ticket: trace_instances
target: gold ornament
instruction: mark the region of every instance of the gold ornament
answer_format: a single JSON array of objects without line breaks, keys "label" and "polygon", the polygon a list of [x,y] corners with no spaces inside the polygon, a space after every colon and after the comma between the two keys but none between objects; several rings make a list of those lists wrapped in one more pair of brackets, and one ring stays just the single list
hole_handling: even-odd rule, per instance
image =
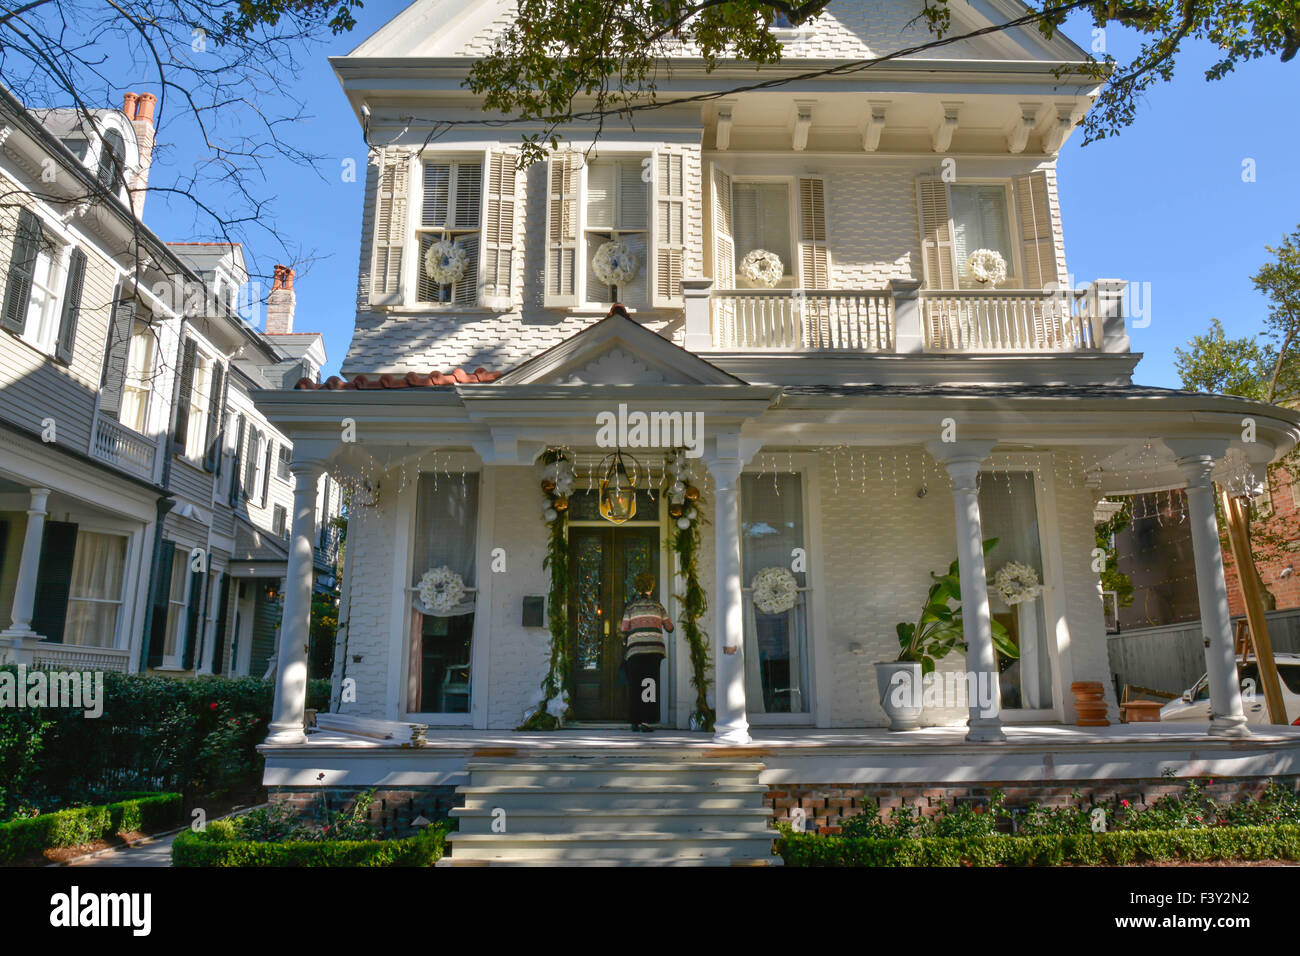
[{"label": "gold ornament", "polygon": [[698,499],[700,495],[700,492],[698,488],[692,485],[688,485],[684,492],[685,498],[689,500],[694,501]]},{"label": "gold ornament", "polygon": [[671,517],[675,518],[682,517],[684,510],[682,504],[669,504],[668,511]]},{"label": "gold ornament", "polygon": [[569,506],[569,502],[566,496],[557,496],[552,503],[552,507],[557,511],[562,512],[567,510]]},{"label": "gold ornament", "polygon": [[548,478],[542,480],[541,485],[543,492],[549,495],[555,490],[556,484],[554,480]]}]

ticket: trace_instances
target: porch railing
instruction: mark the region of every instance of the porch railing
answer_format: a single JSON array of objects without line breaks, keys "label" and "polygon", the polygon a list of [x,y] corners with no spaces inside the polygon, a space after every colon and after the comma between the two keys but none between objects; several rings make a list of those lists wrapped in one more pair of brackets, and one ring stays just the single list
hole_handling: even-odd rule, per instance
[{"label": "porch railing", "polygon": [[1093,320],[1083,307],[1083,293],[1071,291],[971,291],[921,291],[920,298],[926,350],[934,352],[1074,352],[1098,349]]},{"label": "porch railing", "polygon": [[93,457],[111,464],[132,475],[147,480],[152,480],[156,453],[156,443],[131,429],[111,419],[99,418],[96,423],[91,450]]},{"label": "porch railing", "polygon": [[893,348],[893,298],[887,290],[853,291],[766,289],[714,291],[710,298],[714,347],[722,349],[816,351],[827,350],[887,351]]},{"label": "porch railing", "polygon": [[115,671],[125,673],[130,671],[129,651],[124,649],[75,645],[53,644],[42,642],[33,649],[32,669],[45,669],[95,671]]}]

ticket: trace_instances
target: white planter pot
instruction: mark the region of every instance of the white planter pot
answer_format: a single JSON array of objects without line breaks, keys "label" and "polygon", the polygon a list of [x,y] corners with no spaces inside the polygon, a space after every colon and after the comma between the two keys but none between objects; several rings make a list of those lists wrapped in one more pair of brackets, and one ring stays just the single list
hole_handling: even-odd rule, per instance
[{"label": "white planter pot", "polygon": [[894,731],[919,729],[922,710],[922,670],[920,662],[877,662],[875,666],[881,706],[890,721],[889,729]]}]

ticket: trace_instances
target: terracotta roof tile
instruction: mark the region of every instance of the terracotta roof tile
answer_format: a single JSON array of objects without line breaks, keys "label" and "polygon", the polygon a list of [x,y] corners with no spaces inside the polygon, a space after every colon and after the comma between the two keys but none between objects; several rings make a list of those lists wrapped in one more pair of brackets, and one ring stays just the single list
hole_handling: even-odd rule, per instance
[{"label": "terracotta roof tile", "polygon": [[350,390],[391,389],[414,387],[439,387],[459,384],[486,383],[496,380],[502,373],[488,371],[481,367],[471,372],[456,368],[447,373],[432,371],[427,373],[410,372],[403,375],[387,374],[371,377],[357,375],[350,382],[335,375],[320,384],[303,377],[296,383],[296,389],[315,390],[321,389],[330,390],[346,389]]}]

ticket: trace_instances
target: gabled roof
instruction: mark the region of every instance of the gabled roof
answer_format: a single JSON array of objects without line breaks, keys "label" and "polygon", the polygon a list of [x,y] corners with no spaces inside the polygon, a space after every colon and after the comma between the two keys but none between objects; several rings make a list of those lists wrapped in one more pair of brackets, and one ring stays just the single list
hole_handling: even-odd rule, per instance
[{"label": "gabled roof", "polygon": [[498,385],[547,384],[551,385],[638,384],[700,385],[704,384],[745,385],[744,381],[717,367],[631,319],[622,305],[614,305],[606,318],[519,365],[496,380]]}]

